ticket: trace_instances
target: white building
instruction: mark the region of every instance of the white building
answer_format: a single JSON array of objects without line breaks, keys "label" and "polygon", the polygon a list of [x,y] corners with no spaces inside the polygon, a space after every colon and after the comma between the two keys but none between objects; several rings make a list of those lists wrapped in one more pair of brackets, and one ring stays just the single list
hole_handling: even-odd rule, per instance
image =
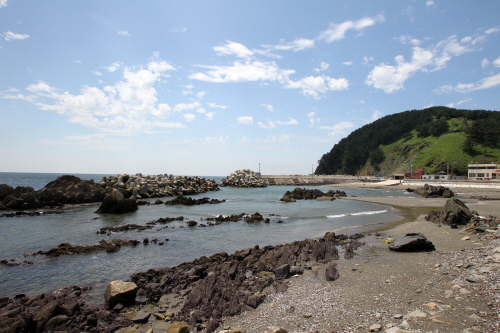
[{"label": "white building", "polygon": [[468,176],[469,180],[500,180],[500,164],[496,163],[492,163],[488,164],[468,164]]}]

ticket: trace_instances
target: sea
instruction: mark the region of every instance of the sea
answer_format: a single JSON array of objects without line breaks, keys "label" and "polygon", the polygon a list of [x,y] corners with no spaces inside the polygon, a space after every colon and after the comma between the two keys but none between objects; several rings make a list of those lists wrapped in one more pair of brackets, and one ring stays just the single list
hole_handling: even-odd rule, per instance
[{"label": "sea", "polygon": [[[0,217],[0,259],[17,262],[32,261],[32,265],[8,266],[0,265],[0,297],[13,297],[19,294],[34,295],[54,292],[61,288],[73,285],[92,287],[91,296],[100,300],[108,283],[114,280],[128,280],[133,273],[175,265],[220,252],[232,253],[237,250],[258,246],[274,245],[323,236],[327,232],[349,230],[352,234],[358,227],[370,225],[374,226],[399,220],[398,211],[390,206],[351,200],[335,200],[330,202],[311,200],[284,203],[279,200],[293,186],[271,186],[264,188],[249,188],[221,187],[222,190],[191,196],[197,198],[226,199],[224,203],[190,206],[144,205],[137,212],[120,215],[107,215],[95,213],[100,203],[64,208],[65,213],[23,217]],[[164,245],[140,243],[137,247],[123,247],[115,253],[102,252],[78,255],[68,255],[51,258],[32,254],[41,250],[45,251],[64,243],[75,245],[93,245],[101,240],[126,239],[142,240],[146,238],[162,241]],[[37,190],[64,174],[50,173],[0,173],[0,183],[14,186],[30,186]],[[219,225],[203,227],[199,224],[207,224],[205,218],[242,213],[251,214],[256,212],[271,218],[271,223],[226,222]],[[371,196],[402,197],[415,196],[400,189],[388,190],[361,188],[326,187],[319,187],[324,192],[331,190],[344,190],[348,196]],[[184,221],[175,221],[165,225],[159,224],[149,230],[119,232],[109,235],[97,233],[101,228],[133,224],[145,225],[160,218],[184,216]],[[72,174],[85,180],[94,179],[97,183],[106,174]],[[191,220],[197,221],[198,226],[190,228],[185,223]],[[219,183],[224,177],[200,176],[212,179]],[[301,188],[317,188],[309,185]],[[165,201],[172,198],[161,198]],[[148,199],[153,203],[155,199]]]}]

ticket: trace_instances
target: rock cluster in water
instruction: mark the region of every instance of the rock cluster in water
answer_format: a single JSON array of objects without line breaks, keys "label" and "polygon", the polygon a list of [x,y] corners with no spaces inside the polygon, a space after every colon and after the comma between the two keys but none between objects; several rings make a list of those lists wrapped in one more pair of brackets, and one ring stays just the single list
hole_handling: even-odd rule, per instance
[{"label": "rock cluster in water", "polygon": [[295,188],[293,191],[287,191],[280,200],[284,202],[294,202],[297,200],[310,200],[322,198],[330,198],[330,200],[334,200],[335,198],[346,197],[346,193],[343,191],[335,190],[337,191],[331,190],[326,193],[318,189]]},{"label": "rock cluster in water", "polygon": [[222,180],[222,186],[245,187],[267,187],[266,182],[262,179],[260,174],[253,171],[249,169],[241,169],[234,172]]},{"label": "rock cluster in water", "polygon": [[127,199],[133,197],[137,199],[145,198],[196,194],[219,190],[219,186],[214,180],[197,177],[163,175],[153,176],[138,174],[134,176],[122,175],[104,177],[98,184],[91,180],[83,180],[75,176],[67,175],[59,177],[49,183],[43,188],[37,191],[32,187],[25,187],[19,186],[15,188],[6,184],[0,184],[0,210],[15,210],[36,209],[48,206],[58,206],[68,204],[77,204],[97,202],[103,201],[107,194],[116,189]]}]

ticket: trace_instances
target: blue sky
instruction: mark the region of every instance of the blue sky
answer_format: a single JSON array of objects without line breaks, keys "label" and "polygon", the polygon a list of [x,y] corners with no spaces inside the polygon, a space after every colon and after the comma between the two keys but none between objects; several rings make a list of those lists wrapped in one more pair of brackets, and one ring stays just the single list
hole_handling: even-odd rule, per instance
[{"label": "blue sky", "polygon": [[225,176],[238,169],[247,168],[267,174],[306,174],[316,167],[318,161],[334,144],[354,130],[383,116],[403,111],[441,105],[467,109],[498,110],[500,99],[500,2],[495,0],[475,1],[408,0],[380,1],[258,1],[62,1],[0,0],[0,172],[131,173]]}]

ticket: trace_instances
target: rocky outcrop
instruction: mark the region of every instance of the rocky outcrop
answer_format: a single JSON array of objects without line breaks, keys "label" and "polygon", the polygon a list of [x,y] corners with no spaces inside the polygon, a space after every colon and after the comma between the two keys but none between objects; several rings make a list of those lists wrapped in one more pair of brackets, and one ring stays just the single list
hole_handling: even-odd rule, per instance
[{"label": "rocky outcrop", "polygon": [[280,200],[284,202],[294,202],[297,200],[310,200],[322,198],[328,198],[328,201],[334,200],[335,198],[346,197],[346,193],[343,191],[335,190],[337,191],[331,190],[326,193],[318,189],[295,188],[293,191],[287,191]]},{"label": "rocky outcrop", "polygon": [[425,218],[425,220],[438,224],[443,225],[449,225],[453,227],[456,227],[460,225],[466,225],[472,218],[473,214],[463,202],[456,198],[452,198],[447,200],[445,206],[441,211],[431,211]]},{"label": "rocky outcrop", "polygon": [[131,224],[127,224],[122,226],[116,227],[104,227],[100,229],[97,233],[100,234],[108,234],[117,232],[133,230],[142,231],[144,230],[153,228],[153,226],[152,225],[142,226],[144,225]]},{"label": "rocky outcrop", "polygon": [[83,246],[79,245],[72,245],[68,243],[63,243],[58,246],[47,251],[39,251],[34,254],[37,255],[44,255],[50,257],[57,257],[63,255],[85,254],[90,253],[105,251],[109,253],[118,251],[121,247],[126,246],[135,246],[141,243],[139,240],[125,240],[118,239],[110,241],[101,240],[96,244]]},{"label": "rocky outcrop", "polygon": [[185,197],[182,195],[180,195],[174,199],[165,202],[165,205],[169,206],[174,205],[191,205],[212,204],[217,204],[222,203],[226,201],[225,199],[211,199],[207,197],[202,198],[198,199],[194,199],[190,197]]},{"label": "rocky outcrop", "polygon": [[426,183],[423,187],[415,189],[413,192],[425,198],[433,198],[437,197],[450,198],[454,196],[454,194],[452,190],[446,187],[442,186],[434,186],[427,184]]},{"label": "rocky outcrop", "polygon": [[77,204],[97,202],[103,201],[107,194],[116,189],[126,198],[133,197],[137,199],[183,195],[191,195],[219,190],[219,186],[214,180],[196,177],[157,175],[159,176],[143,176],[137,173],[135,176],[121,175],[105,177],[97,184],[92,180],[83,180],[77,177],[69,175],[62,176],[49,183],[43,188],[37,191],[30,187],[18,187],[14,188],[5,184],[0,184],[0,210],[15,210],[36,209],[47,206],[57,206],[69,204]]},{"label": "rocky outcrop", "polygon": [[267,187],[267,183],[262,179],[260,174],[253,171],[249,169],[241,169],[234,172],[222,180],[222,186],[246,187]]},{"label": "rocky outcrop", "polygon": [[138,210],[138,206],[135,198],[126,199],[121,192],[116,189],[114,189],[105,197],[96,213],[101,214],[122,214],[136,211]]},{"label": "rocky outcrop", "polygon": [[[202,257],[191,262],[182,264],[176,267],[170,267],[133,274],[132,279],[139,287],[139,295],[144,295],[149,302],[157,302],[164,294],[177,293],[187,296],[183,307],[173,319],[187,322],[191,327],[202,329],[207,323],[204,318],[210,318],[218,320],[225,316],[237,315],[246,310],[254,309],[265,300],[264,289],[272,285],[283,274],[291,272],[291,267],[307,262],[320,262],[325,263],[339,259],[338,247],[342,245],[350,245],[354,249],[362,245],[358,241],[347,236],[330,233],[326,237],[314,240],[309,239],[288,244],[274,246],[256,247],[238,251],[231,255],[224,253],[215,254],[209,257]],[[295,266],[294,273],[299,269]],[[279,273],[276,277],[272,272]]]},{"label": "rocky outcrop", "polygon": [[132,326],[132,322],[126,318],[109,311],[99,306],[86,303],[81,295],[89,289],[73,286],[59,290],[55,293],[51,294],[43,294],[29,298],[22,294],[17,296],[13,299],[5,298],[0,299],[0,333],[15,332],[53,332],[57,331],[74,332],[113,332],[122,327]]},{"label": "rocky outcrop", "polygon": [[390,250],[398,252],[412,252],[431,251],[435,250],[435,246],[422,234],[418,233],[408,233],[404,236],[395,239],[393,244],[389,246]]},{"label": "rocky outcrop", "polygon": [[124,305],[129,305],[134,303],[138,291],[138,287],[135,283],[131,282],[125,282],[121,280],[116,280],[109,283],[104,294],[105,302],[108,308],[112,308],[119,303],[121,303]]}]

